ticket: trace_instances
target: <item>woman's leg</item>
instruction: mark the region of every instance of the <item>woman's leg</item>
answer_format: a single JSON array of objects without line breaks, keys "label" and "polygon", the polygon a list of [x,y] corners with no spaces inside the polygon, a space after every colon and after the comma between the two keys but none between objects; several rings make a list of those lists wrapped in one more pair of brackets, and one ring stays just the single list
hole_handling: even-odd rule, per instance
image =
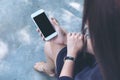
[{"label": "woman's leg", "polygon": [[[57,19],[52,18],[51,21],[51,22],[54,26],[55,29],[58,34],[57,36],[48,42],[45,43],[44,50],[46,57],[46,62],[40,62],[35,64],[37,65],[34,66],[37,71],[45,72],[46,73],[51,76],[51,74],[52,76],[54,72],[55,74],[55,68],[57,55],[61,49],[65,47],[66,45],[66,36],[67,32],[61,28],[56,20]],[[41,30],[37,31],[40,32],[40,31]],[[41,36],[41,33],[40,34]]]},{"label": "woman's leg", "polygon": [[46,42],[44,47],[44,51],[46,56],[46,62],[40,62],[36,63],[36,65],[34,67],[37,71],[44,72],[50,76],[54,76],[55,75],[55,71],[56,59],[58,54],[61,49],[65,47],[65,45],[63,44],[59,44],[52,42]]}]

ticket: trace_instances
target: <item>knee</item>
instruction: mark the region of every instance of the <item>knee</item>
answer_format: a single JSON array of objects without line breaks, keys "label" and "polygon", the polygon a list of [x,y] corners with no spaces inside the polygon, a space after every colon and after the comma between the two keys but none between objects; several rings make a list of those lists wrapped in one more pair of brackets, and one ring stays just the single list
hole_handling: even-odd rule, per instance
[{"label": "knee", "polygon": [[45,54],[50,54],[51,50],[50,42],[46,42],[44,46],[44,50]]}]

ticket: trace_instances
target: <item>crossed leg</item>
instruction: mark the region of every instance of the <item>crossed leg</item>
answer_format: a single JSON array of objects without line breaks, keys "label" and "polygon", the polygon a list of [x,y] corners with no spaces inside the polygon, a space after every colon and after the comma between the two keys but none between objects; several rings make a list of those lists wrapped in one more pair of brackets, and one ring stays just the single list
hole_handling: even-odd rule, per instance
[{"label": "crossed leg", "polygon": [[46,42],[45,43],[44,50],[46,57],[46,62],[39,62],[35,64],[34,68],[38,71],[43,72],[49,75],[50,76],[54,76],[55,74],[56,59],[58,54],[60,50],[66,46],[66,38],[67,40],[66,36],[67,32],[59,26],[59,25],[56,19],[52,18],[51,21],[51,22],[54,26],[54,27],[56,30],[58,34],[58,36],[50,41]]},{"label": "crossed leg", "polygon": [[49,75],[50,76],[54,76],[55,74],[55,73],[56,59],[58,54],[61,49],[65,47],[65,45],[63,44],[59,44],[52,42],[46,42],[44,47],[44,51],[46,56],[46,62],[39,62],[35,64],[34,68],[38,71],[43,72]]}]

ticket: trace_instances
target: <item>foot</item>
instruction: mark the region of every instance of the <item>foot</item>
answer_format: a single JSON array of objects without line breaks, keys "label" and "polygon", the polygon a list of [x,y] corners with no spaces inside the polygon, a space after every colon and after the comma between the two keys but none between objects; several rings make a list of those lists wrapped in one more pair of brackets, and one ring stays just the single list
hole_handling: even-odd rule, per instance
[{"label": "foot", "polygon": [[49,69],[46,65],[48,63],[42,62],[37,62],[34,67],[35,70],[39,72],[43,72],[50,76],[50,77],[54,77],[55,76],[55,72]]}]

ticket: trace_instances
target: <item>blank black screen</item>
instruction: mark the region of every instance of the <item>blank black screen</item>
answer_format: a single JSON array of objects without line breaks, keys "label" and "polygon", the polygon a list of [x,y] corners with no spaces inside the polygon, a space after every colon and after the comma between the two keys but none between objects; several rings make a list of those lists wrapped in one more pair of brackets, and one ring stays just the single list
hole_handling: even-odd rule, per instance
[{"label": "blank black screen", "polygon": [[46,37],[55,32],[55,31],[52,25],[48,19],[44,12],[43,13],[35,17],[34,18],[35,21],[42,33],[43,33],[44,37]]}]

